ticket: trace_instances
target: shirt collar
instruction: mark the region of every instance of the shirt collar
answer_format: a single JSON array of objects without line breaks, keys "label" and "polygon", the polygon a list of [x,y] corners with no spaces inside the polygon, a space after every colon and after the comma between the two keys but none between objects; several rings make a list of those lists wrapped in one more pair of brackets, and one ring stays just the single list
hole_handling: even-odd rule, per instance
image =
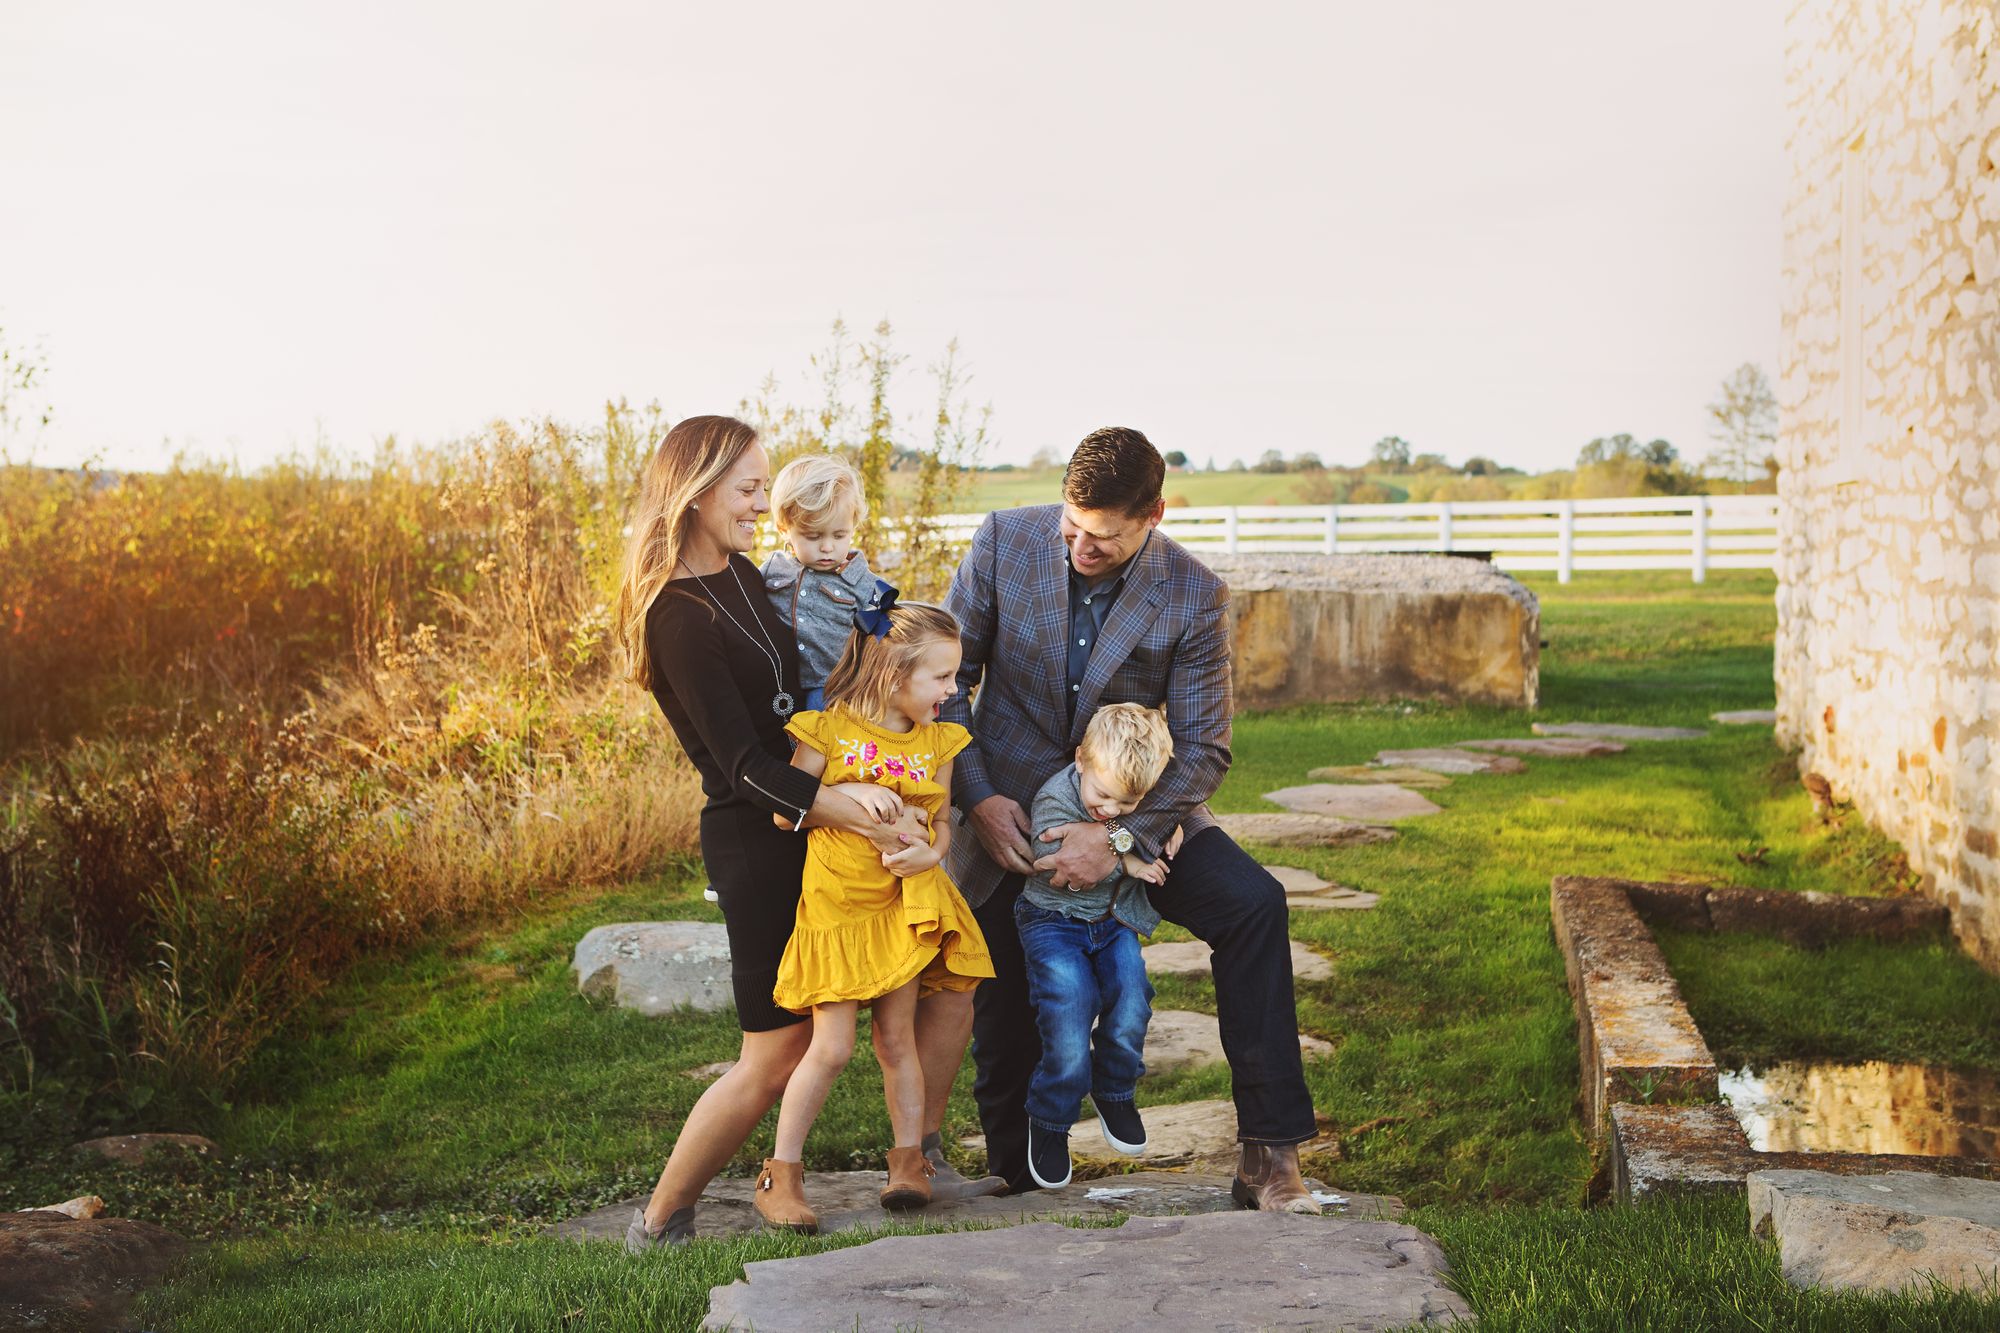
[{"label": "shirt collar", "polygon": [[1111,575],[1093,582],[1078,573],[1069,561],[1068,552],[1065,547],[1063,559],[1073,586],[1079,586],[1093,595],[1121,587],[1127,576],[1145,554],[1156,529],[1157,525],[1149,529],[1139,548]]}]

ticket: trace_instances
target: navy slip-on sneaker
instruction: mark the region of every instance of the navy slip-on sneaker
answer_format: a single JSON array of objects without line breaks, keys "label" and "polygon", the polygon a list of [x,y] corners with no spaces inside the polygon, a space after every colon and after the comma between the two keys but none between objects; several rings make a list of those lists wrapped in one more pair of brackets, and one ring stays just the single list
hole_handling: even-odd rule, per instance
[{"label": "navy slip-on sneaker", "polygon": [[1112,1149],[1127,1156],[1136,1156],[1144,1151],[1148,1143],[1147,1134],[1134,1100],[1099,1100],[1093,1096],[1092,1101],[1098,1113],[1103,1137]]},{"label": "navy slip-on sneaker", "polygon": [[1068,1144],[1068,1133],[1047,1130],[1030,1120],[1028,1138],[1028,1162],[1030,1175],[1039,1186],[1049,1189],[1059,1189],[1069,1184],[1073,1175]]}]

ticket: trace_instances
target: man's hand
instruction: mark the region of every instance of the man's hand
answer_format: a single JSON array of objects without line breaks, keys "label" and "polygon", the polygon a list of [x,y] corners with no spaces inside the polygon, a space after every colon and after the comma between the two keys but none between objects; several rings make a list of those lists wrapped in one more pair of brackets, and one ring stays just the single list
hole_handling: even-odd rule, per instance
[{"label": "man's hand", "polygon": [[1165,857],[1148,863],[1130,852],[1120,856],[1120,864],[1126,874],[1154,885],[1163,885],[1170,868]]},{"label": "man's hand", "polygon": [[868,814],[881,823],[894,823],[901,815],[904,804],[897,794],[887,788],[873,783],[850,782],[834,784],[833,790],[862,807]]},{"label": "man's hand", "polygon": [[993,861],[1007,871],[1027,875],[1033,873],[1032,852],[1028,839],[1032,829],[1024,810],[1017,802],[997,794],[978,802],[969,812],[969,820],[974,833]]},{"label": "man's hand", "polygon": [[1077,822],[1049,829],[1041,835],[1041,842],[1062,841],[1061,849],[1032,863],[1035,872],[1049,872],[1051,885],[1061,888],[1084,889],[1095,885],[1118,868],[1118,858],[1110,848],[1104,824],[1092,822]]}]

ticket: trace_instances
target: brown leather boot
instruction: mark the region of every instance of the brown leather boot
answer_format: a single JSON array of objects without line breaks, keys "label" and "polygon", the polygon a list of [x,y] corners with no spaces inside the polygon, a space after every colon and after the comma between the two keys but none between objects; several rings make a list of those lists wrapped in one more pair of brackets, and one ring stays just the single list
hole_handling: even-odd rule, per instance
[{"label": "brown leather boot", "polygon": [[764,1163],[753,1193],[754,1207],[766,1226],[811,1234],[818,1232],[818,1217],[805,1200],[802,1163],[768,1159]]},{"label": "brown leather boot", "polygon": [[1319,1216],[1322,1209],[1306,1188],[1300,1173],[1296,1145],[1264,1145],[1245,1142],[1242,1146],[1239,1168],[1232,1185],[1232,1196],[1241,1207]]},{"label": "brown leather boot", "polygon": [[932,1168],[919,1147],[896,1147],[890,1149],[888,1155],[888,1181],[880,1196],[881,1205],[886,1209],[906,1209],[923,1207],[931,1201],[930,1175]]}]

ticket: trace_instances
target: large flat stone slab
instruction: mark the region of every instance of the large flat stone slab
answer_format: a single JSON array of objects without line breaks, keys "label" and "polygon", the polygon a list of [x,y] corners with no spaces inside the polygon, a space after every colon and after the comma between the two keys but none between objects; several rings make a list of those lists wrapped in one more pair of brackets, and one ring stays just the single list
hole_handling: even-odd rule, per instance
[{"label": "large flat stone slab", "polygon": [[673,921],[604,925],[590,931],[577,943],[572,963],[581,995],[612,1000],[619,1006],[650,1015],[666,1014],[684,1006],[712,1012],[734,1005],[726,929],[721,923]]},{"label": "large flat stone slab", "polygon": [[1052,1329],[1211,1333],[1217,1330],[1371,1328],[1441,1325],[1470,1316],[1469,1306],[1447,1286],[1443,1252],[1426,1234],[1404,1224],[1241,1212],[1172,1218],[1137,1218],[1116,1229],[1070,1229],[1049,1222],[994,1232],[887,1237],[857,1248],[748,1264],[742,1281],[713,1289],[705,1329],[755,1329],[762,1333],[826,1333],[828,1329],[975,1328],[992,1333],[1040,1333]]},{"label": "large flat stone slab", "polygon": [[1307,776],[1316,781],[1363,783],[1391,783],[1417,790],[1439,789],[1450,785],[1451,779],[1445,774],[1417,767],[1380,767],[1368,765],[1322,766],[1309,771]]},{"label": "large flat stone slab", "polygon": [[1776,1237],[1784,1277],[1798,1287],[1893,1292],[1909,1288],[1927,1289],[1933,1279],[1958,1289],[1986,1290],[2000,1274],[2000,1183],[1901,1170],[1872,1175],[1838,1175],[1817,1171],[1756,1171],[1748,1177],[1747,1188],[1753,1233]]},{"label": "large flat stone slab", "polygon": [[1413,767],[1445,775],[1462,775],[1486,773],[1512,774],[1526,771],[1526,766],[1521,760],[1510,756],[1451,747],[1427,747],[1423,748],[1380,751],[1375,764],[1386,767]]},{"label": "large flat stone slab", "polygon": [[188,1248],[186,1240],[158,1226],[125,1218],[76,1218],[51,1209],[0,1214],[0,1327],[11,1329],[129,1329],[125,1310],[139,1291],[159,1281]]},{"label": "large flat stone slab", "polygon": [[[1212,947],[1203,940],[1156,943],[1145,947],[1142,954],[1147,971],[1159,975],[1211,975]],[[1289,943],[1294,981],[1312,981],[1329,980],[1335,974],[1328,959],[1294,939]]]},{"label": "large flat stone slab", "polygon": [[1569,723],[1555,724],[1533,723],[1530,729],[1538,736],[1560,736],[1593,738],[1620,741],[1660,741],[1704,738],[1707,734],[1706,730],[1680,727],[1664,727],[1601,723]]},{"label": "large flat stone slab", "polygon": [[1725,725],[1776,725],[1776,710],[1764,709],[1755,710],[1733,710],[1714,713],[1710,715],[1712,721]]},{"label": "large flat stone slab", "polygon": [[1551,886],[1552,921],[1578,1020],[1584,1120],[1594,1136],[1607,1132],[1610,1106],[1620,1101],[1713,1101],[1718,1095],[1716,1063],[1689,1013],[1661,952],[1618,881],[1558,876]]},{"label": "large flat stone slab", "polygon": [[[1196,1011],[1156,1010],[1152,1015],[1145,1041],[1143,1058],[1147,1076],[1208,1067],[1225,1062],[1217,1016]],[[1298,1038],[1303,1058],[1318,1058],[1334,1053],[1333,1044],[1308,1034],[1300,1034]]]},{"label": "large flat stone slab", "polygon": [[1234,841],[1284,847],[1326,847],[1367,845],[1391,840],[1396,836],[1393,829],[1320,815],[1293,813],[1240,813],[1217,816],[1217,823]]},{"label": "large flat stone slab", "polygon": [[1233,691],[1238,708],[1256,709],[1319,701],[1426,698],[1522,708],[1534,708],[1539,694],[1539,607],[1531,591],[1489,562],[1427,555],[1228,554],[1204,550],[1194,552],[1229,584]]},{"label": "large flat stone slab", "polygon": [[1323,894],[1293,896],[1287,899],[1287,907],[1294,910],[1336,910],[1363,911],[1373,909],[1379,902],[1379,894],[1349,889],[1337,889]]},{"label": "large flat stone slab", "polygon": [[1454,743],[1456,748],[1547,758],[1580,758],[1597,757],[1623,753],[1627,747],[1620,742],[1580,737],[1538,737],[1500,738],[1459,741]]},{"label": "large flat stone slab", "polygon": [[1393,784],[1341,784],[1321,783],[1284,788],[1263,794],[1265,799],[1293,811],[1368,821],[1391,821],[1440,813],[1441,807],[1415,791]]},{"label": "large flat stone slab", "polygon": [[1313,871],[1304,868],[1282,865],[1266,865],[1262,867],[1278,881],[1288,896],[1303,894],[1315,894],[1336,887]]}]

